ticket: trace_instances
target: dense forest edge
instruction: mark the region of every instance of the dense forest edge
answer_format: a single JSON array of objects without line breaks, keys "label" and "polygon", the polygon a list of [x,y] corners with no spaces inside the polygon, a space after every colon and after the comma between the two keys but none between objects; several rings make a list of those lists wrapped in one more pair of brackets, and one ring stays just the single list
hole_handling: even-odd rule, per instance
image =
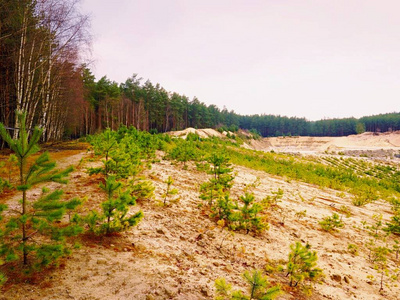
[{"label": "dense forest edge", "polygon": [[280,116],[265,114],[244,116],[226,108],[221,109],[214,105],[207,105],[195,97],[191,99],[177,92],[168,91],[158,83],[154,84],[149,80],[145,81],[135,73],[122,83],[118,83],[105,76],[97,80],[87,65],[82,63],[81,55],[90,44],[89,18],[79,12],[79,1],[15,1],[5,0],[0,3],[0,122],[10,129],[19,128],[14,112],[18,109],[27,113],[27,128],[33,128],[36,124],[43,128],[42,141],[50,141],[79,137],[98,132],[106,128],[117,129],[120,125],[131,126],[154,133],[180,130],[188,127],[201,128],[226,128],[233,132],[238,128],[253,130],[264,137],[288,135],[297,136],[343,136],[360,133],[365,131],[382,132],[400,130],[400,113],[390,113],[358,118],[327,119],[316,121],[309,121],[305,118]]}]

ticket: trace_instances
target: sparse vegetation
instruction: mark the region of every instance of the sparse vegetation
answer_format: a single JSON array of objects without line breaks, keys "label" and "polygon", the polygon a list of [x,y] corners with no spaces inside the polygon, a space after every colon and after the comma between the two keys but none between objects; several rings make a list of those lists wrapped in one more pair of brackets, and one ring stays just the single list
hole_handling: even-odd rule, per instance
[{"label": "sparse vegetation", "polygon": [[278,295],[282,293],[280,286],[276,285],[271,287],[266,276],[263,275],[261,270],[254,270],[250,272],[246,271],[243,275],[243,277],[248,285],[248,290],[245,294],[242,290],[233,290],[231,284],[228,284],[224,278],[220,278],[215,281],[216,295],[215,299],[218,300],[240,299],[247,300],[271,300],[275,299]]},{"label": "sparse vegetation", "polygon": [[174,182],[171,176],[168,176],[167,180],[163,182],[167,183],[165,184],[167,185],[165,193],[164,192],[162,196],[163,198],[163,204],[165,207],[168,203],[167,202],[168,199],[169,203],[176,203],[179,199],[177,198],[173,199],[169,199],[170,197],[175,195],[178,194],[178,190],[174,188],[171,188],[171,187]]},{"label": "sparse vegetation", "polygon": [[[255,115],[240,115],[229,108],[201,102],[197,97],[190,98],[134,74],[121,83],[105,77],[98,79],[83,61],[90,61],[90,17],[82,12],[81,0],[0,0],[0,299],[197,299],[244,300],[297,299],[399,299],[400,206],[400,112],[395,112],[364,117],[332,118],[310,121],[304,117],[272,115],[260,109]],[[123,19],[125,27],[118,30],[107,29],[102,33],[112,33],[125,43],[121,46],[112,39],[99,43],[105,50],[120,49],[116,62],[130,63],[145,58],[144,52],[154,56],[154,68],[164,69],[159,79],[173,87],[173,77],[197,84],[206,78],[209,92],[226,92],[225,103],[242,96],[242,106],[257,96],[256,88],[269,95],[262,104],[302,91],[309,93],[298,98],[297,104],[321,94],[318,105],[335,98],[334,82],[327,82],[328,76],[342,78],[343,97],[352,98],[352,86],[347,79],[364,71],[357,79],[363,84],[371,84],[374,77],[378,86],[372,94],[358,89],[366,105],[368,98],[387,98],[393,94],[391,75],[396,75],[396,59],[392,59],[398,36],[390,29],[397,23],[395,6],[380,3],[334,7],[335,3],[294,6],[290,1],[234,1],[227,7],[219,2],[211,7],[199,1],[143,1],[133,10],[108,0],[108,14],[102,19],[107,27]],[[364,47],[363,54],[393,46],[380,61],[364,59],[364,70],[355,70],[361,60],[354,59],[349,65],[355,72],[340,74],[345,68],[331,64],[350,60],[347,52],[331,51],[335,55],[321,61],[320,51],[355,48],[376,40],[374,47]],[[304,41],[294,60],[284,41]],[[129,52],[128,44],[134,39],[137,49],[128,60],[121,56]],[[287,67],[291,64],[304,73],[297,78]],[[317,86],[316,73],[324,74],[326,84]],[[262,66],[267,66],[272,79],[265,83]],[[204,54],[210,58],[211,69],[202,58]],[[361,29],[363,43],[356,43]],[[328,277],[324,279],[324,271],[317,266],[325,266]],[[340,137],[340,144],[328,137]],[[350,114],[349,104],[342,110]],[[350,147],[346,141],[358,141]],[[125,20],[136,21],[132,27]],[[253,81],[250,74],[260,75]],[[188,84],[186,93],[193,95]]]},{"label": "sparse vegetation", "polygon": [[338,228],[342,228],[344,225],[344,224],[341,219],[341,218],[337,213],[333,213],[332,216],[325,217],[322,221],[319,222],[319,225],[320,223],[322,229],[328,232],[335,230],[338,230]]},{"label": "sparse vegetation", "polygon": [[100,187],[106,194],[107,198],[108,199],[101,204],[102,209],[102,213],[93,210],[86,218],[86,222],[89,227],[89,231],[96,234],[110,234],[114,232],[119,232],[136,225],[142,219],[143,215],[141,211],[129,216],[129,207],[136,205],[136,200],[127,189],[123,190],[123,183],[116,181],[116,176],[107,176],[105,184],[100,183]]},{"label": "sparse vegetation", "polygon": [[[89,194],[86,198],[82,216],[75,215],[75,207],[83,202],[78,198],[72,196],[63,210],[68,214],[62,221],[77,225],[85,222],[85,227],[93,234],[85,235],[84,239],[101,239],[107,248],[117,251],[133,251],[138,254],[145,249],[140,242],[144,236],[140,233],[141,225],[134,231],[139,240],[123,246],[113,245],[130,233],[118,234],[138,224],[142,217],[141,211],[132,209],[137,202],[143,209],[156,209],[155,220],[161,220],[154,229],[160,239],[166,238],[176,242],[176,238],[164,228],[166,218],[175,215],[177,211],[210,217],[217,225],[210,223],[203,228],[203,224],[193,223],[197,233],[191,238],[186,235],[186,229],[180,228],[181,236],[177,239],[183,242],[194,240],[197,255],[208,255],[211,248],[221,257],[236,267],[253,266],[256,258],[253,252],[260,252],[253,247],[261,241],[268,241],[269,247],[275,247],[268,234],[261,234],[270,227],[286,235],[295,223],[299,231],[288,235],[293,243],[293,237],[304,242],[292,244],[288,262],[282,258],[279,263],[286,266],[267,269],[273,281],[283,283],[281,271],[285,271],[289,286],[283,288],[296,295],[312,293],[313,284],[322,280],[323,272],[317,265],[317,255],[306,242],[305,230],[317,230],[314,207],[332,199],[328,196],[305,192],[294,180],[299,180],[337,189],[329,208],[336,212],[320,221],[321,228],[329,232],[340,229],[343,225],[343,216],[348,217],[350,224],[363,208],[349,209],[352,194],[369,203],[378,198],[392,202],[393,216],[385,218],[385,222],[376,215],[374,224],[364,219],[363,226],[365,230],[359,234],[370,238],[363,241],[348,241],[344,249],[336,249],[337,253],[347,253],[352,255],[352,259],[367,258],[371,268],[370,278],[375,278],[372,284],[380,285],[381,291],[397,284],[394,264],[398,259],[399,247],[389,234],[395,234],[394,227],[399,206],[396,201],[398,195],[394,188],[393,181],[395,171],[389,168],[379,167],[345,157],[340,158],[329,156],[318,158],[283,154],[254,152],[238,147],[237,139],[242,137],[238,132],[235,139],[202,138],[194,134],[189,134],[187,140],[172,138],[166,135],[142,133],[133,128],[122,127],[116,132],[109,130],[106,134],[88,138],[96,155],[81,161],[81,169],[87,162],[96,166],[90,170],[90,182],[100,183],[99,194],[103,193],[102,203],[92,201]],[[197,178],[207,177],[200,190],[202,200],[188,209],[175,205],[166,210],[158,210],[146,200],[153,198],[154,187],[146,177],[156,182],[158,203],[168,206],[176,201],[173,174],[180,188],[192,181],[176,177],[176,161],[181,162],[184,168],[194,173]],[[266,171],[284,178],[277,186],[269,182],[266,189],[265,177],[254,179],[242,173],[237,178],[232,163]],[[221,289],[220,299],[271,299],[261,293],[252,295],[244,290],[236,289],[221,279],[218,283]],[[188,269],[186,259],[194,259],[194,255],[188,251],[181,255],[177,255],[177,267],[183,270]],[[173,160],[171,164],[160,161],[170,172],[157,170],[147,171],[152,163],[159,164],[161,157]],[[155,253],[167,259],[170,254],[147,248],[145,252],[149,255]],[[103,150],[96,143],[102,144],[101,139],[106,139],[113,146]],[[41,197],[46,197],[52,194],[51,190],[43,189]],[[75,241],[76,247],[86,247],[85,241]],[[195,171],[189,161],[194,161],[199,168]],[[231,281],[235,272],[227,271]],[[202,288],[201,293],[209,296],[209,292]],[[255,276],[253,271],[247,273],[249,278]],[[153,228],[147,222],[143,228]],[[200,271],[208,276],[209,272],[205,269]],[[152,229],[144,234],[152,235]],[[215,262],[215,266],[221,266],[221,262]],[[323,193],[333,193],[327,189]],[[102,158],[101,165],[96,162]],[[252,234],[248,238],[243,234]],[[335,234],[335,238],[344,238]],[[265,291],[272,287],[267,285]]]},{"label": "sparse vegetation", "polygon": [[311,246],[307,243],[304,247],[299,241],[289,247],[291,250],[286,268],[286,277],[289,277],[289,286],[293,287],[297,287],[300,283],[304,283],[304,286],[309,292],[313,282],[317,282],[323,277],[323,273],[321,269],[317,267],[317,261],[318,259],[316,251],[311,251]]}]

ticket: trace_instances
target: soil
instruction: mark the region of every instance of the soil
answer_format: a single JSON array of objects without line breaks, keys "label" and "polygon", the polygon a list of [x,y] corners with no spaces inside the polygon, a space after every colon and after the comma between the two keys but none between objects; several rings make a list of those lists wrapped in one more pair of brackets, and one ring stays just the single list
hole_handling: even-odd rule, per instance
[{"label": "soil", "polygon": [[[392,282],[387,278],[383,292],[379,292],[379,275],[368,260],[368,253],[364,244],[370,237],[361,223],[374,224],[373,215],[382,214],[384,222],[392,216],[388,203],[379,200],[363,207],[354,207],[351,202],[351,195],[275,176],[234,165],[236,175],[231,197],[236,198],[243,193],[244,188],[259,178],[261,183],[254,191],[257,199],[261,200],[280,188],[285,192],[277,210],[271,213],[269,219],[270,229],[261,235],[246,234],[242,232],[231,233],[217,226],[200,204],[199,185],[206,180],[208,175],[199,171],[190,163],[186,169],[181,165],[162,159],[164,153],[157,153],[160,160],[144,173],[156,188],[154,199],[138,203],[130,213],[142,210],[145,216],[138,226],[118,235],[107,237],[97,237],[83,236],[77,240],[82,246],[60,262],[59,267],[26,279],[10,278],[10,283],[3,287],[0,299],[183,299],[214,299],[214,281],[222,276],[235,287],[245,289],[241,275],[245,270],[264,269],[272,265],[276,270],[268,275],[272,284],[280,283],[285,292],[277,299],[399,299],[398,290],[399,280]],[[86,149],[87,145],[77,143],[75,147],[61,146],[49,149],[61,168],[70,165],[76,166],[67,186],[54,183],[45,185],[51,189],[63,188],[67,199],[78,196],[87,199],[79,212],[85,213],[98,207],[105,198],[98,185],[102,177],[87,175],[87,167],[100,165]],[[310,244],[319,255],[318,266],[324,271],[325,277],[321,284],[316,284],[312,295],[306,296],[297,289],[289,287],[285,273],[277,270],[277,266],[287,261],[290,245],[297,241]],[[339,211],[344,205],[351,211],[350,217],[342,216],[345,227],[335,232],[324,232],[318,223],[325,217]],[[168,175],[174,179],[173,187],[179,190],[179,201],[166,206],[161,205],[161,195],[165,192]],[[8,192],[0,201],[11,206],[16,205],[19,198],[18,194]],[[41,185],[29,191],[29,200],[40,195]],[[358,255],[348,252],[349,243],[358,246]],[[396,261],[392,253],[389,265],[394,270]],[[369,139],[375,136],[365,135],[365,144],[371,145]],[[400,143],[387,137],[391,143],[399,147]],[[352,149],[358,148],[367,149],[357,143]],[[306,216],[300,217],[298,213],[304,211]],[[258,141],[266,145],[272,141]],[[389,238],[386,242],[391,243],[393,238]]]}]

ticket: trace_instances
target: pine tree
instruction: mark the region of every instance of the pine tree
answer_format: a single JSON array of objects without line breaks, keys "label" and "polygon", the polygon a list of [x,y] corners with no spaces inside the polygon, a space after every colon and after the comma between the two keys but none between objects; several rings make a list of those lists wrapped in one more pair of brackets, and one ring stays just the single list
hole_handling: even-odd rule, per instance
[{"label": "pine tree", "polygon": [[236,215],[235,219],[238,224],[238,228],[246,230],[246,234],[252,231],[260,232],[268,228],[268,224],[264,222],[262,218],[258,214],[262,211],[263,207],[260,203],[255,202],[254,194],[250,193],[246,193],[239,198],[243,204],[235,214]]},{"label": "pine tree", "polygon": [[95,173],[104,172],[104,174],[108,175],[109,169],[109,159],[111,151],[118,146],[118,142],[116,138],[116,133],[109,128],[108,128],[100,134],[92,137],[91,143],[95,154],[99,155],[104,157],[103,164],[104,162],[104,168],[98,168],[90,169],[88,173]]},{"label": "pine tree", "polygon": [[296,287],[300,283],[304,281],[309,281],[310,283],[317,280],[323,275],[322,270],[315,266],[318,259],[316,251],[310,251],[311,246],[307,243],[304,247],[299,241],[294,244],[290,245],[291,252],[289,254],[289,259],[287,265],[287,272],[286,276],[289,276],[290,281],[288,285]]},{"label": "pine tree", "polygon": [[201,185],[200,190],[200,198],[207,201],[211,207],[215,199],[223,198],[232,186],[234,177],[231,173],[232,171],[231,165],[229,162],[229,158],[223,154],[219,153],[213,153],[207,160],[211,165],[210,170],[207,172],[213,176],[206,182]]},{"label": "pine tree", "polygon": [[129,190],[122,191],[123,183],[116,181],[116,176],[107,176],[105,184],[100,183],[100,188],[107,194],[107,200],[101,204],[102,209],[102,213],[93,210],[86,218],[87,223],[90,231],[96,234],[109,234],[115,232],[119,232],[136,225],[142,219],[143,215],[142,211],[140,211],[131,216],[127,216],[129,210],[129,206],[133,206],[137,203],[135,197],[131,196]]},{"label": "pine tree", "polygon": [[247,271],[242,275],[248,285],[248,294],[244,294],[241,290],[236,290],[232,291],[232,285],[227,283],[224,278],[217,279],[215,282],[216,292],[217,295],[215,299],[218,300],[230,300],[228,299],[237,300],[271,300],[275,299],[278,295],[282,293],[281,289],[279,285],[269,287],[270,285],[268,281],[266,276],[263,276],[261,270],[254,270],[251,272]]},{"label": "pine tree", "polygon": [[[19,183],[17,188],[22,194],[19,208],[10,210],[10,217],[1,230],[0,256],[4,256],[6,261],[16,260],[22,255],[24,265],[28,265],[30,254],[36,258],[36,266],[47,265],[68,251],[65,245],[65,237],[78,234],[82,228],[75,224],[61,227],[57,226],[56,222],[60,221],[64,215],[67,206],[72,209],[81,203],[79,202],[61,201],[62,190],[57,190],[48,194],[43,194],[37,201],[30,201],[27,196],[27,191],[37,184],[52,181],[66,184],[66,176],[73,170],[72,166],[64,170],[54,170],[56,163],[50,160],[48,152],[44,152],[31,163],[32,156],[40,150],[38,144],[42,131],[38,127],[34,128],[30,138],[26,125],[26,113],[17,112],[16,117],[20,125],[18,138],[14,139],[7,132],[4,125],[0,123],[0,135],[16,155],[19,172]],[[41,235],[40,239],[35,239],[36,235]]]},{"label": "pine tree", "polygon": [[[167,205],[167,199],[171,196],[178,194],[178,190],[174,188],[171,188],[172,185],[174,181],[173,180],[171,176],[168,176],[168,179],[164,182],[168,185],[167,186],[165,193],[161,196],[165,199],[163,199],[163,204],[164,206]],[[170,200],[170,202],[175,202],[179,200],[177,199],[173,199],[175,200]]]}]

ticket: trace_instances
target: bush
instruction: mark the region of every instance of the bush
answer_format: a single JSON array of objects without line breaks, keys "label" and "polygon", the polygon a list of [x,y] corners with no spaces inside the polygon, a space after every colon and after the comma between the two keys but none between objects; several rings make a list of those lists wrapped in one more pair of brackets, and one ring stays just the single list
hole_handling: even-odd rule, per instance
[{"label": "bush", "polygon": [[220,278],[215,281],[216,295],[215,299],[218,300],[234,299],[249,300],[271,300],[275,299],[278,295],[282,293],[281,289],[279,285],[273,286],[271,287],[269,281],[268,283],[267,277],[263,275],[261,270],[254,270],[250,272],[246,271],[243,275],[243,277],[248,285],[248,293],[244,293],[240,290],[232,290],[231,284],[228,284],[224,278]]},{"label": "bush", "polygon": [[131,196],[129,190],[122,191],[122,183],[116,181],[116,176],[109,176],[106,180],[105,184],[100,184],[101,189],[107,194],[107,200],[101,204],[102,209],[102,213],[93,210],[86,218],[86,222],[89,227],[89,231],[96,234],[109,234],[115,232],[119,232],[136,225],[143,218],[143,213],[140,211],[131,216],[128,216],[129,207],[136,204],[135,198]]},{"label": "bush", "polygon": [[240,197],[242,205],[238,207],[231,217],[232,223],[231,227],[234,229],[245,230],[248,234],[250,231],[255,232],[261,232],[268,229],[269,226],[262,217],[258,215],[264,208],[260,203],[255,202],[254,194],[250,193],[246,193],[246,194]]},{"label": "bush", "polygon": [[321,221],[318,223],[320,224],[322,229],[328,232],[333,230],[337,230],[337,228],[341,228],[344,227],[344,223],[342,221],[340,217],[337,213],[333,213],[333,215],[325,218]]},{"label": "bush", "polygon": [[300,242],[296,242],[290,246],[291,252],[289,253],[289,257],[287,265],[287,272],[286,276],[289,277],[289,286],[294,287],[298,286],[298,283],[309,282],[311,287],[312,282],[318,281],[323,275],[322,270],[317,267],[317,261],[318,259],[316,251],[310,251],[311,246],[307,243],[304,247]]}]

